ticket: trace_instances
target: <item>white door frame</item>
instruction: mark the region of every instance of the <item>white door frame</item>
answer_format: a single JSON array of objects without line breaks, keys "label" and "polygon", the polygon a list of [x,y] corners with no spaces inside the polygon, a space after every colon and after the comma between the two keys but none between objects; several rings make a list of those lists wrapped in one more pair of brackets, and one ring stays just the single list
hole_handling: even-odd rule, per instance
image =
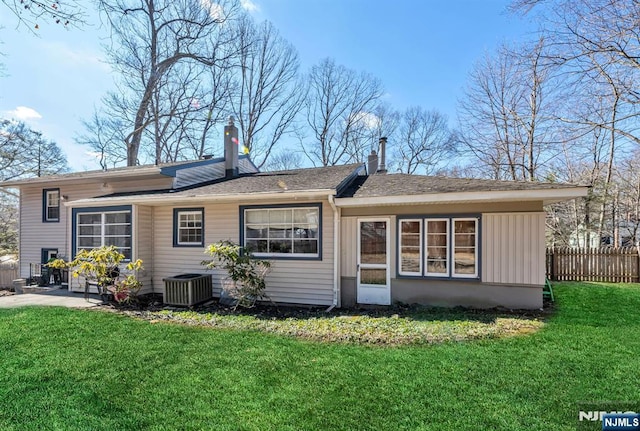
[{"label": "white door frame", "polygon": [[[391,219],[387,217],[378,217],[374,218],[357,218],[357,245],[356,249],[357,257],[356,256],[357,270],[356,291],[357,303],[364,304],[391,305],[390,284],[390,274],[391,268],[390,264],[391,250],[390,245],[391,223]],[[364,222],[386,222],[386,246],[385,250],[386,256],[386,262],[383,264],[361,263],[361,224]],[[382,269],[386,270],[386,285],[366,284],[361,283],[361,269]]]}]

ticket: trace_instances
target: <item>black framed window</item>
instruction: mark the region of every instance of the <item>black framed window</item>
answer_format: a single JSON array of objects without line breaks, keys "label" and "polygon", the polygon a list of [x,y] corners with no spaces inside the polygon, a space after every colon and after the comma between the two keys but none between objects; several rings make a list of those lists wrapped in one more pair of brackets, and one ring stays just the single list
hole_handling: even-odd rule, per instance
[{"label": "black framed window", "polygon": [[60,193],[59,189],[43,189],[43,222],[59,222],[60,218]]},{"label": "black framed window", "polygon": [[175,208],[174,213],[173,239],[174,247],[200,247],[204,246],[204,208]]},{"label": "black framed window", "polygon": [[255,255],[260,257],[301,258],[321,258],[321,205],[313,205],[289,206],[283,205],[264,207],[242,207],[242,238],[243,246]]}]

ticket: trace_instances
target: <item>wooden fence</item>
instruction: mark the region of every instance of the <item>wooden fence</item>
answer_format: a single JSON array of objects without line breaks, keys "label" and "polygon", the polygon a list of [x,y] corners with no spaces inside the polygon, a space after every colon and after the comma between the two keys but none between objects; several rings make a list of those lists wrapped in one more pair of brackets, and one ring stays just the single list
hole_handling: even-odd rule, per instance
[{"label": "wooden fence", "polygon": [[558,281],[590,281],[613,282],[639,282],[640,266],[640,259],[638,247],[617,247],[583,248],[558,247],[546,249],[546,271],[548,279]]},{"label": "wooden fence", "polygon": [[13,283],[13,280],[18,278],[18,269],[19,265],[17,260],[3,256],[0,260],[0,287],[4,288],[11,287]]}]

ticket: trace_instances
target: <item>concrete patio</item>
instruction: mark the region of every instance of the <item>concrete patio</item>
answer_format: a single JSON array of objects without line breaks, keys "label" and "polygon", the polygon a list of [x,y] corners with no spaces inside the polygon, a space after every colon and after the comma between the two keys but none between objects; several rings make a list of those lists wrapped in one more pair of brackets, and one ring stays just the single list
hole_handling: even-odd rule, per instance
[{"label": "concrete patio", "polygon": [[96,295],[90,295],[85,299],[84,294],[70,292],[65,289],[51,289],[35,293],[28,293],[18,294],[0,297],[0,308],[12,308],[26,306],[59,306],[73,308],[87,308],[94,307],[102,303],[101,299]]}]

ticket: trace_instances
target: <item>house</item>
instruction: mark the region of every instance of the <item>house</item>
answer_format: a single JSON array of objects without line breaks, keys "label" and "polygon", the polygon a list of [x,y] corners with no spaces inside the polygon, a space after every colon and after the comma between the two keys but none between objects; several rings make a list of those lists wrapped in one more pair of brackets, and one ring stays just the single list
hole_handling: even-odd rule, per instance
[{"label": "house", "polygon": [[[164,293],[164,278],[183,273],[205,272],[200,264],[206,244],[228,239],[252,249],[256,256],[272,260],[272,270],[267,279],[267,293],[276,302],[340,307],[362,304],[418,303],[451,306],[541,308],[545,275],[545,204],[585,196],[587,188],[573,185],[462,179],[384,173],[384,159],[372,154],[369,163],[260,173],[247,156],[238,156],[237,130],[232,121],[225,128],[225,158],[155,166],[143,166],[7,181],[0,186],[20,188],[20,276],[28,277],[29,263],[44,262],[53,254],[71,257],[80,249],[114,244],[130,259],[143,259],[145,268],[140,277],[146,292]],[[212,271],[216,296],[220,294],[221,272]],[[70,290],[83,290],[78,282],[70,279]],[[387,140],[381,139],[381,156]]]}]

